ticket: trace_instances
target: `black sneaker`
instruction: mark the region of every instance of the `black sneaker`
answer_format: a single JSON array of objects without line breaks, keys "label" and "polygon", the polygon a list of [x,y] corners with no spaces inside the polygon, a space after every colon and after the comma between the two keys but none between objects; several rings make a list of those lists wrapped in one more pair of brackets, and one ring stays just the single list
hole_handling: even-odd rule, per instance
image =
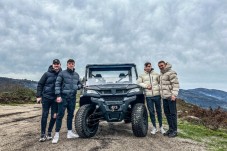
[{"label": "black sneaker", "polygon": [[167,136],[172,137],[176,137],[177,135],[177,131],[175,131],[171,133]]},{"label": "black sneaker", "polygon": [[172,130],[170,130],[166,131],[163,135],[165,136],[169,136],[170,133],[172,133]]},{"label": "black sneaker", "polygon": [[46,141],[46,135],[44,134],[42,134],[39,140],[39,142],[43,142]]},{"label": "black sneaker", "polygon": [[47,136],[47,140],[52,140],[51,132],[48,132]]}]

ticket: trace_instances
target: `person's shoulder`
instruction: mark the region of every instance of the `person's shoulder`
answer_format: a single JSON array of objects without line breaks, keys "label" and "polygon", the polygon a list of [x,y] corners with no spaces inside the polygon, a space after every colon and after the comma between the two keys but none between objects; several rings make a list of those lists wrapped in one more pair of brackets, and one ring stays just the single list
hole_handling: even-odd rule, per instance
[{"label": "person's shoulder", "polygon": [[148,74],[145,72],[142,73],[138,76],[144,76]]},{"label": "person's shoulder", "polygon": [[176,71],[172,70],[168,71],[172,74],[177,74]]},{"label": "person's shoulder", "polygon": [[78,73],[74,71],[74,75],[80,76],[79,75]]},{"label": "person's shoulder", "polygon": [[154,70],[152,74],[155,75],[159,76],[160,74],[155,71]]}]

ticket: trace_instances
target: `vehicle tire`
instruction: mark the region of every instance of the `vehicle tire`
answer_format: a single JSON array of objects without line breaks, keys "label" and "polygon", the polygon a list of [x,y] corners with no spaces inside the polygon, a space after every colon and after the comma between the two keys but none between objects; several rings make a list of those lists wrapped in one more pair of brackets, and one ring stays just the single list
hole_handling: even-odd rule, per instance
[{"label": "vehicle tire", "polygon": [[81,106],[77,112],[77,113],[75,117],[75,128],[78,134],[81,138],[88,138],[93,137],[96,133],[98,129],[99,123],[99,121],[94,119],[97,117],[92,117],[92,115],[95,109],[95,107],[89,104],[87,104],[82,106]]},{"label": "vehicle tire", "polygon": [[129,119],[124,119],[124,123],[126,124],[131,123],[131,120]]},{"label": "vehicle tire", "polygon": [[148,125],[148,116],[146,108],[144,104],[140,103],[136,104],[135,104],[132,110],[131,120],[132,122],[132,130],[135,136],[138,137],[145,137],[147,135]]}]

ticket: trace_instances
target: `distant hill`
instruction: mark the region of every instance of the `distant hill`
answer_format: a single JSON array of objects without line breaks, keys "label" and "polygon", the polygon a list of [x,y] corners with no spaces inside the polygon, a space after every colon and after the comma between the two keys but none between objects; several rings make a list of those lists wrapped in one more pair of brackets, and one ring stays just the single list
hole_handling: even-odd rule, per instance
[{"label": "distant hill", "polygon": [[6,90],[10,87],[17,85],[22,86],[26,88],[33,89],[31,90],[36,90],[37,86],[37,82],[35,81],[24,79],[15,79],[3,77],[0,77],[0,91],[2,91]]},{"label": "distant hill", "polygon": [[227,110],[227,92],[219,90],[214,89],[196,88],[197,89],[192,89],[186,90],[180,89],[179,95],[178,97],[186,101],[187,102],[194,104],[203,108],[207,108],[211,107],[214,109],[219,107],[219,105],[222,109]]},{"label": "distant hill", "polygon": [[[224,109],[227,110],[227,92],[219,90],[212,89],[198,88],[196,89],[192,89],[186,90],[180,89],[179,95],[178,97],[183,100],[189,103],[199,106],[203,108],[207,108],[211,107],[214,109],[219,107],[219,106]],[[37,86],[38,82],[36,81],[29,80],[25,79],[14,79],[10,78],[0,77],[0,92],[10,87],[10,89],[16,85],[25,86],[23,87],[29,88],[36,91]]]}]

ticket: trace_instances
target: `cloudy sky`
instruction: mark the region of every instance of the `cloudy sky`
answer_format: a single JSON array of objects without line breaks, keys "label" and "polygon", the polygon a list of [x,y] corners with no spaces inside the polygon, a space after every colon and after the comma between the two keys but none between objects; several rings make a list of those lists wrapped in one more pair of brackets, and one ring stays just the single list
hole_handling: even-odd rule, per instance
[{"label": "cloudy sky", "polygon": [[59,58],[62,62],[62,66],[65,70],[67,60],[71,58],[75,59],[77,64],[76,69],[81,76],[84,76],[84,68],[86,64],[97,63],[119,63],[132,62],[137,64],[138,71],[142,72],[144,62],[149,61],[153,64],[154,69],[159,72],[157,64],[158,60],[164,60],[171,63],[174,69],[178,73],[181,88],[186,89],[201,87],[218,89],[227,91],[227,0],[221,0],[148,0],[56,0],[9,0],[5,1],[1,0],[0,3],[0,77],[8,77],[22,79],[38,80],[55,58]]}]

